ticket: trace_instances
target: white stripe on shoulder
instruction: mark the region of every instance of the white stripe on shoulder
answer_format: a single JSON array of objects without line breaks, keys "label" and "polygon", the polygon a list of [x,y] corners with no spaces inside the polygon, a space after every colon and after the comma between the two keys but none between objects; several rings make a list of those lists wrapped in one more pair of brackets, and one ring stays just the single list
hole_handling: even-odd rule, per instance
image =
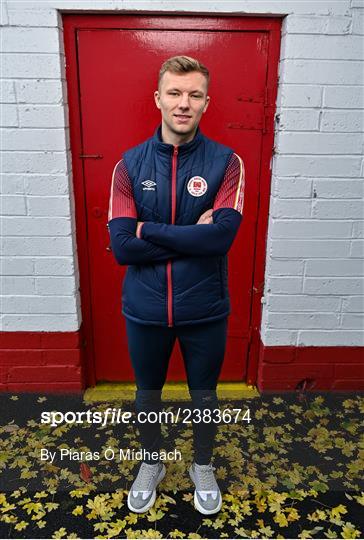
[{"label": "white stripe on shoulder", "polygon": [[114,187],[114,183],[115,173],[118,166],[123,160],[123,158],[116,163],[116,164],[113,170],[112,176],[111,191],[110,189],[109,205],[108,220],[109,222],[112,218],[113,203]]},{"label": "white stripe on shoulder", "polygon": [[232,155],[236,156],[239,161],[240,167],[239,179],[235,199],[234,205],[234,209],[237,210],[238,205],[241,191],[244,187],[243,183],[243,179],[245,176],[245,172],[243,160],[240,157],[240,156],[235,153]]}]

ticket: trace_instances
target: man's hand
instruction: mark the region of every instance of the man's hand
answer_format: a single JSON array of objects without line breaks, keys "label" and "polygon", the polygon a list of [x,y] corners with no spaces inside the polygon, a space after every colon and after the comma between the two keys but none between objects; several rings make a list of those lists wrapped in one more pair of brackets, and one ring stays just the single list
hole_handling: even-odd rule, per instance
[{"label": "man's hand", "polygon": [[139,222],[138,220],[136,230],[136,237],[140,239],[141,237],[141,228],[144,222]]},{"label": "man's hand", "polygon": [[213,209],[208,209],[207,211],[202,214],[196,224],[211,224],[213,223],[212,212],[213,214]]}]

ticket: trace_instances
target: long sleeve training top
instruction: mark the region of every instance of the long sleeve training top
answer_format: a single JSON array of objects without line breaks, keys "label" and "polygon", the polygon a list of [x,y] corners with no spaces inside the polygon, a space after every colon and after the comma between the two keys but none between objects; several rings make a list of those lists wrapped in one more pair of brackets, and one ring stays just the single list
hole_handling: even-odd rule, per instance
[{"label": "long sleeve training top", "polygon": [[176,225],[151,222],[143,222],[136,237],[137,223],[137,213],[132,191],[131,182],[123,160],[118,161],[113,173],[109,204],[108,220],[112,250],[118,263],[122,265],[145,264],[165,261],[183,256],[206,256],[223,255],[227,253],[236,235],[242,218],[244,199],[245,178],[243,160],[236,154],[232,154],[226,169],[223,180],[214,201],[212,214],[213,224]]}]

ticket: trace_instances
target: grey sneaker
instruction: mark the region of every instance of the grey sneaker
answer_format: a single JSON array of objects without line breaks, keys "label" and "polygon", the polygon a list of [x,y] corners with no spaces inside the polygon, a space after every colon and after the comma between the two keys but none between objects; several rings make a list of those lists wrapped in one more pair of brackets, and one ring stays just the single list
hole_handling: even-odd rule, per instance
[{"label": "grey sneaker", "polygon": [[221,493],[217,483],[213,472],[215,469],[211,463],[207,465],[198,465],[194,462],[189,469],[190,477],[195,486],[194,499],[194,504],[196,509],[203,514],[207,515],[216,513],[221,509],[222,501]]},{"label": "grey sneaker", "polygon": [[127,501],[128,507],[132,512],[141,513],[145,512],[154,505],[156,498],[156,487],[163,479],[166,473],[165,465],[161,462],[154,464],[148,464],[143,462],[140,467],[138,474],[129,491]]}]

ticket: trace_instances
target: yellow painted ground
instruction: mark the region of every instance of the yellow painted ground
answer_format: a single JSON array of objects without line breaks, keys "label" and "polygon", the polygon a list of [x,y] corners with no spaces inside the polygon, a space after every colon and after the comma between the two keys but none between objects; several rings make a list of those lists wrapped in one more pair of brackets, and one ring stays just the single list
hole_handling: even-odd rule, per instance
[{"label": "yellow painted ground", "polygon": [[[84,402],[89,403],[103,401],[116,400],[133,401],[135,397],[135,393],[136,387],[134,383],[98,383],[96,386],[88,388],[84,394]],[[232,399],[252,398],[260,395],[256,387],[248,385],[242,382],[223,382],[218,384],[217,389],[218,398],[223,400]],[[187,384],[183,383],[166,383],[163,390],[162,399],[169,401],[190,401],[190,397]]]}]

